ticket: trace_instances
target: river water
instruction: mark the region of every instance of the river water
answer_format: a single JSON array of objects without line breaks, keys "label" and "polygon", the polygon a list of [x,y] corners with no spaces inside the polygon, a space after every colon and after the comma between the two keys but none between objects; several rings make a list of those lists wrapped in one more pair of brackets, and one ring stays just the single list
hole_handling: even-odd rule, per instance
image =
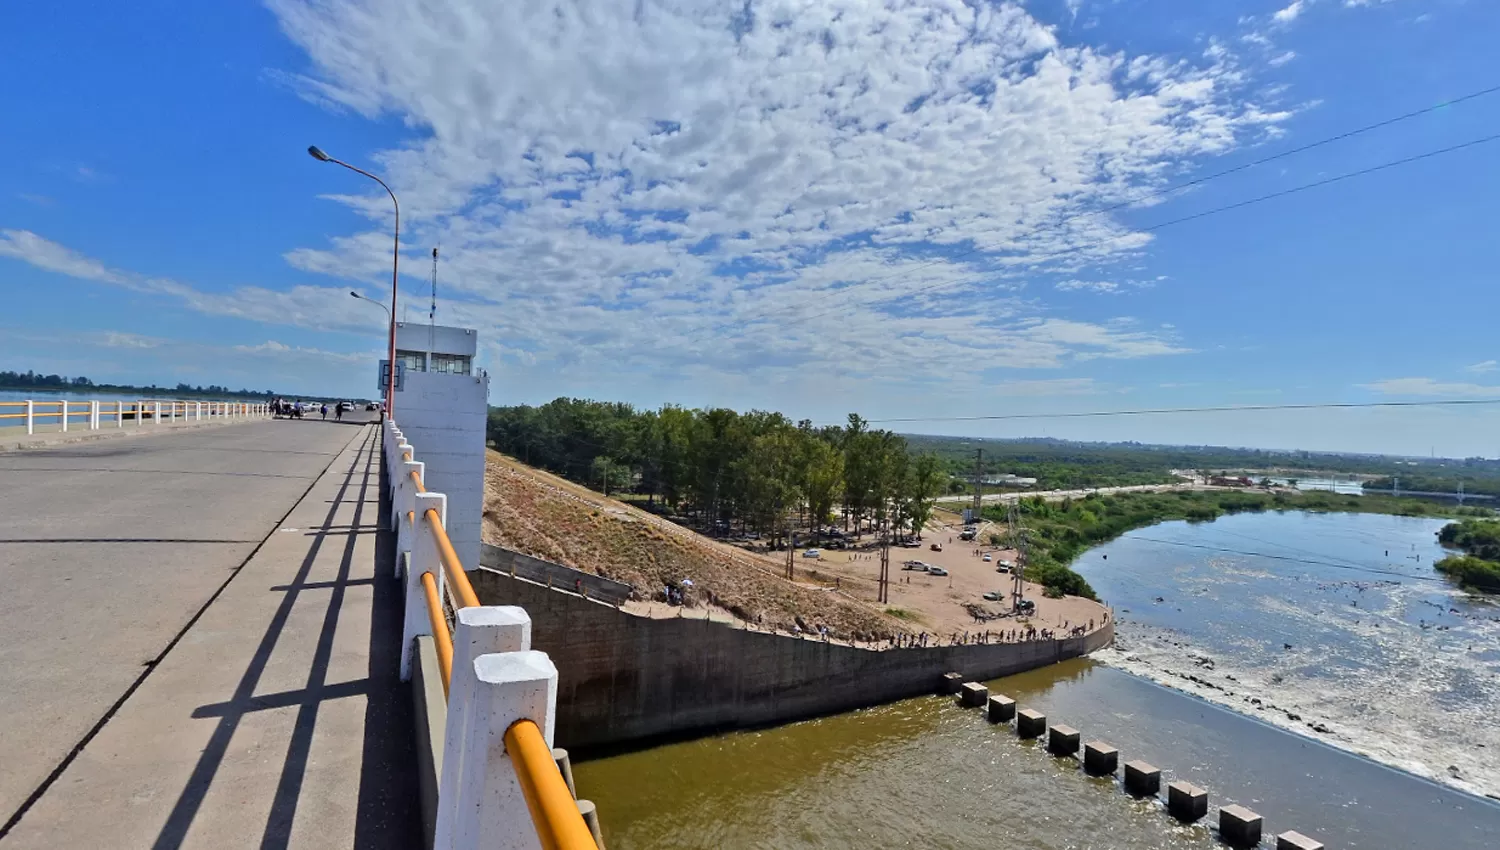
[{"label": "river water", "polygon": [[[1120,748],[1122,761],[1141,758],[1209,790],[1211,816],[1195,826],[1178,826],[1154,802],[1130,799],[1113,781],[1086,778],[1073,760],[1059,760],[946,698],[929,697],[756,732],[737,733],[581,763],[575,769],[580,795],[597,801],[611,850],[623,848],[1159,848],[1216,848],[1212,809],[1237,801],[1264,815],[1267,839],[1290,828],[1318,837],[1334,848],[1500,848],[1500,804],[1456,789],[1492,790],[1500,749],[1496,734],[1496,673],[1500,663],[1500,610],[1430,579],[1438,521],[1368,515],[1243,514],[1206,524],[1169,523],[1137,532],[1086,554],[1077,566],[1116,611],[1120,649],[1102,654],[1109,664],[1082,659],[990,683],[993,689]],[[1395,770],[1356,751],[1408,769]]]}]

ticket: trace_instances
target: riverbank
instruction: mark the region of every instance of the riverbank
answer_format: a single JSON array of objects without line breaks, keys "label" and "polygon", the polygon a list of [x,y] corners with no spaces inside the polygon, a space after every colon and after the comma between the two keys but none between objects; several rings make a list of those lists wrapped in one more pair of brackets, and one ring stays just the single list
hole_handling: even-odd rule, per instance
[{"label": "riverbank", "polygon": [[[1069,565],[1084,551],[1115,539],[1131,531],[1173,520],[1205,522],[1236,513],[1279,511],[1366,513],[1419,517],[1469,517],[1494,515],[1487,509],[1444,505],[1417,499],[1375,495],[1348,495],[1322,491],[1307,492],[1275,487],[1208,491],[1183,489],[1165,493],[1142,493],[1097,494],[1054,502],[1036,498],[1021,499],[1018,509],[1030,554],[1025,577],[1056,592],[1098,599],[1089,582]],[[1007,509],[991,507],[983,511],[985,518],[1005,526]],[[1010,545],[1007,534],[996,531],[996,543]]]}]

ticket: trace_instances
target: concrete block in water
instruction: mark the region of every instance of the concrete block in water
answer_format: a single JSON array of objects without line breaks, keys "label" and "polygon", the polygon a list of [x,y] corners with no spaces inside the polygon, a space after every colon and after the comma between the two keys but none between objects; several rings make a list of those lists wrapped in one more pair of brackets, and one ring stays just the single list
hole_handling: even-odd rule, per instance
[{"label": "concrete block in water", "polygon": [[1287,831],[1277,836],[1277,850],[1324,850],[1324,844],[1295,831]]},{"label": "concrete block in water", "polygon": [[1153,796],[1159,793],[1161,774],[1160,770],[1152,765],[1143,761],[1136,760],[1126,763],[1124,767],[1124,784],[1127,791],[1140,796]]},{"label": "concrete block in water", "polygon": [[1018,712],[1017,717],[1017,727],[1018,735],[1023,738],[1034,738],[1039,737],[1045,733],[1047,724],[1046,716],[1033,709],[1025,709]]},{"label": "concrete block in water", "polygon": [[1105,742],[1099,741],[1092,741],[1084,745],[1084,768],[1087,773],[1096,776],[1114,775],[1118,768],[1118,750]]},{"label": "concrete block in water", "polygon": [[984,705],[988,695],[987,687],[981,683],[973,682],[967,682],[962,685],[959,694],[959,703],[966,707],[976,707]]},{"label": "concrete block in water", "polygon": [[942,694],[954,694],[958,693],[963,682],[963,678],[962,674],[955,672],[950,672],[943,674],[939,687]]},{"label": "concrete block in water", "polygon": [[1220,808],[1219,829],[1222,840],[1234,847],[1253,848],[1259,844],[1262,834],[1263,820],[1260,815],[1242,806],[1236,804]]},{"label": "concrete block in water", "polygon": [[1016,705],[1014,700],[1004,695],[994,695],[988,699],[988,720],[993,723],[1006,723],[1014,719],[1016,712]]},{"label": "concrete block in water", "polygon": [[1049,751],[1056,755],[1074,755],[1078,752],[1081,736],[1079,731],[1071,727],[1063,725],[1054,725],[1049,729],[1048,746]]},{"label": "concrete block in water", "polygon": [[1193,822],[1205,816],[1207,812],[1207,791],[1184,781],[1177,781],[1169,784],[1167,806],[1169,813],[1183,822]]}]

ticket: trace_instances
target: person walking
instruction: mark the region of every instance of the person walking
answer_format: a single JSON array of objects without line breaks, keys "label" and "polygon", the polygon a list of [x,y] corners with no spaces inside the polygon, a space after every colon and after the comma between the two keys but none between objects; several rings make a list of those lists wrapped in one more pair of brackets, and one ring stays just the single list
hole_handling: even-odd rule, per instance
[{"label": "person walking", "polygon": [[321,419],[326,421],[328,410],[328,406],[326,402],[325,402],[320,405]]},{"label": "person walking", "polygon": [[342,422],[342,417],[344,410],[344,403],[338,403],[335,408],[336,421]]}]

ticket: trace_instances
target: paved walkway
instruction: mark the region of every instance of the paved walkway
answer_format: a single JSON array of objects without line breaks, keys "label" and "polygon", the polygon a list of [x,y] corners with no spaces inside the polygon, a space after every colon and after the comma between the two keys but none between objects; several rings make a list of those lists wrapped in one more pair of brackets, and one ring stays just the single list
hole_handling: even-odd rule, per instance
[{"label": "paved walkway", "polygon": [[377,565],[379,444],[375,427],[277,420],[183,433],[150,440],[112,441],[0,456],[0,507],[12,521],[0,535],[0,678],[0,819],[0,848],[115,847],[411,847],[419,842],[412,727],[405,689],[396,680],[401,597],[387,565]]}]

